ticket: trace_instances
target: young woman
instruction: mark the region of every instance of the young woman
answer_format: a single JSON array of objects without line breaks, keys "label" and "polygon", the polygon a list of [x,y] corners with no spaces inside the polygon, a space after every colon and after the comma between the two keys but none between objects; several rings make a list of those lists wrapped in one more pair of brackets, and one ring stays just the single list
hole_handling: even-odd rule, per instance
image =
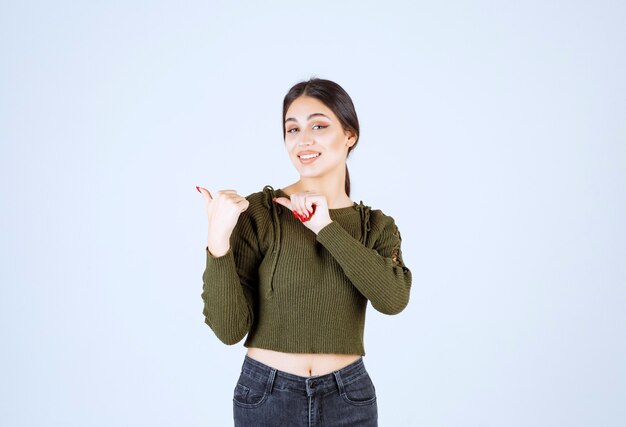
[{"label": "young woman", "polygon": [[352,100],[342,87],[332,81],[314,78],[294,85],[284,98],[282,123],[285,147],[301,179],[277,191],[267,184],[262,190],[244,197],[229,189],[218,191],[213,195],[205,188],[197,187],[205,198],[208,215],[208,238],[202,295],[205,320],[220,340],[232,345],[247,337],[243,345],[248,348],[234,392],[233,405],[235,426],[377,426],[377,408],[375,388],[363,362],[364,351],[363,336],[367,301],[377,310],[387,314],[398,314],[408,303],[411,284],[411,272],[402,261],[400,233],[392,217],[350,199],[350,183],[346,161],[359,140],[359,124]]}]

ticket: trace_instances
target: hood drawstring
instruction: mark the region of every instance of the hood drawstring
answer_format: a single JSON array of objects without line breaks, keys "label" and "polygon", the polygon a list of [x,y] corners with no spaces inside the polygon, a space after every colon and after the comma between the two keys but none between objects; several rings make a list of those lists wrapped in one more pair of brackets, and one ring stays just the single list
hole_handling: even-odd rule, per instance
[{"label": "hood drawstring", "polygon": [[370,215],[371,207],[363,204],[362,199],[356,207],[358,211],[359,209],[361,221],[361,237],[360,241],[365,245],[368,237],[368,233],[371,229],[370,219]]},{"label": "hood drawstring", "polygon": [[278,214],[282,212],[282,205],[273,201],[276,196],[273,187],[267,184],[263,189],[265,196],[263,200],[265,206],[271,211],[272,217],[273,232],[274,238],[272,253],[273,255],[273,259],[270,271],[269,286],[269,290],[266,295],[270,297],[273,290],[273,279],[278,260],[280,250],[281,236],[281,229]]},{"label": "hood drawstring", "polygon": [[[273,283],[273,279],[277,264],[280,252],[281,240],[281,229],[279,215],[283,210],[283,206],[273,201],[276,196],[274,188],[267,184],[263,189],[264,194],[263,203],[266,208],[270,210],[272,217],[273,237],[274,237],[272,253],[273,257],[272,264],[270,269],[269,288],[265,296],[271,297],[274,289]],[[368,237],[368,233],[371,229],[370,220],[370,214],[371,208],[365,205],[361,202],[354,207],[360,212],[361,228],[361,232],[360,241],[365,245]]]}]

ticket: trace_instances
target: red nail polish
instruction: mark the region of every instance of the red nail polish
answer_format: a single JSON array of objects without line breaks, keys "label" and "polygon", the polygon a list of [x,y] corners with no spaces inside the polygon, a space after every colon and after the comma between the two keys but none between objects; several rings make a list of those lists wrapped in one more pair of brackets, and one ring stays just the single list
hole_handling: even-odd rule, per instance
[{"label": "red nail polish", "polygon": [[304,216],[299,214],[297,211],[293,211],[294,217],[295,217],[301,221],[304,222],[307,220],[308,220],[308,218]]},{"label": "red nail polish", "polygon": [[196,186],[196,189],[199,190],[197,191],[201,193],[201,191],[199,187],[200,186]]}]

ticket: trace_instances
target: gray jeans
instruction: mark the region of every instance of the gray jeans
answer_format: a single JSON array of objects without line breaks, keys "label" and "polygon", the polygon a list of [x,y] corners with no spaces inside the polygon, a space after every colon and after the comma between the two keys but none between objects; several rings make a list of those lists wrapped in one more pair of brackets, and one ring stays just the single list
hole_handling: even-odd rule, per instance
[{"label": "gray jeans", "polygon": [[234,423],[235,427],[292,426],[359,426],[363,427],[377,426],[377,406],[375,388],[364,365],[362,357],[344,368],[325,375],[308,377],[299,376],[278,370],[251,358],[246,355],[239,378],[234,391],[233,401]]}]

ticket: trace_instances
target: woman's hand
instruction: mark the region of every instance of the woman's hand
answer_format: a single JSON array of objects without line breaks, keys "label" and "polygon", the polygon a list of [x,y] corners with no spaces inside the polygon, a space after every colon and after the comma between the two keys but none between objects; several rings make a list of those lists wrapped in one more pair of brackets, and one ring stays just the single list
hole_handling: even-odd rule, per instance
[{"label": "woman's hand", "polygon": [[275,198],[274,202],[281,204],[292,211],[297,218],[299,216],[302,223],[316,234],[325,226],[332,222],[329,214],[328,205],[325,196],[315,191],[307,191],[303,192],[290,194],[290,198],[282,197]]},{"label": "woman's hand", "polygon": [[230,237],[241,213],[247,209],[249,205],[249,201],[234,190],[221,190],[217,192],[214,199],[211,194],[207,189],[200,187],[196,187],[200,193],[204,196],[207,210],[208,220],[208,244],[209,252],[215,256],[220,256],[225,254],[230,247]]}]

